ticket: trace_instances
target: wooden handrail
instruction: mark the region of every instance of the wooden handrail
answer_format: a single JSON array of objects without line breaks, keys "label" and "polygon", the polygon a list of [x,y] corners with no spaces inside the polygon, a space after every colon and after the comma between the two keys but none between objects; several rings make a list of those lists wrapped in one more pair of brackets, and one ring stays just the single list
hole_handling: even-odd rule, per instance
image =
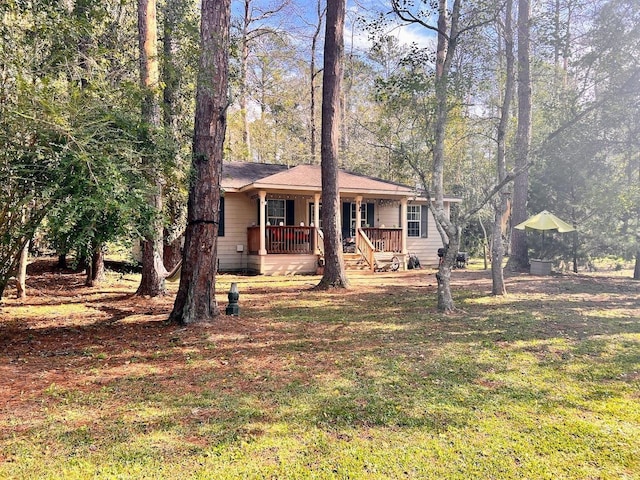
[{"label": "wooden handrail", "polygon": [[371,242],[363,228],[358,228],[358,233],[356,236],[356,248],[362,255],[367,262],[371,270],[374,271],[375,269],[375,249],[373,243]]},{"label": "wooden handrail", "polygon": [[324,235],[323,231],[319,228],[316,229],[317,234],[316,241],[317,249],[320,254],[320,255],[324,255]]}]

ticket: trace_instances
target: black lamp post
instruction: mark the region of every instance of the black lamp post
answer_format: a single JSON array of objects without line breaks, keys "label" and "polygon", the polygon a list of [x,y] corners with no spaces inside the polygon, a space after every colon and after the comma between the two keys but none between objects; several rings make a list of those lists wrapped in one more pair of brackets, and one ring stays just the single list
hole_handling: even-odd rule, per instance
[{"label": "black lamp post", "polygon": [[238,303],[239,297],[239,293],[237,283],[231,283],[230,289],[228,293],[228,297],[229,303],[225,311],[226,315],[235,315],[235,316],[239,315],[239,307]]}]

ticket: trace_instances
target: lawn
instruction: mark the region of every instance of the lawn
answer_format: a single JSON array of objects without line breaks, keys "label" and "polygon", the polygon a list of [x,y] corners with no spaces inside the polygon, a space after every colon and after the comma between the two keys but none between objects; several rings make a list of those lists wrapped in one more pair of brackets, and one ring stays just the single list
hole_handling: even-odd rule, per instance
[{"label": "lawn", "polygon": [[43,268],[32,270],[27,301],[14,300],[10,289],[0,308],[0,479],[159,478],[204,479],[378,479],[640,479],[640,282],[631,281],[628,272],[540,277],[518,275],[507,278],[508,297],[491,297],[489,272],[464,270],[453,272],[458,313],[446,316],[436,313],[434,270],[353,275],[350,291],[326,293],[309,290],[320,277],[218,277],[218,300],[223,312],[230,283],[237,282],[240,290],[240,316],[222,316],[214,323],[184,327],[165,322],[174,298],[150,299],[132,297],[140,277],[110,272],[108,283],[94,289],[84,287],[82,275],[50,272]]}]

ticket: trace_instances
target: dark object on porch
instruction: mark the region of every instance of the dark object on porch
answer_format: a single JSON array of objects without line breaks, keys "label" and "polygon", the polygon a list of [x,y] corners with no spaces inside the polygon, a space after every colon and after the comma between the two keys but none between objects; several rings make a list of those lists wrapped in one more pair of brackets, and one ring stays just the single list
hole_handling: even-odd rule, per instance
[{"label": "dark object on porch", "polygon": [[344,239],[343,240],[343,253],[355,253],[356,251],[356,245],[355,238],[353,237],[348,237]]},{"label": "dark object on porch", "polygon": [[458,252],[457,256],[456,257],[456,268],[465,268],[468,264],[469,256],[467,252]]},{"label": "dark object on porch", "polygon": [[410,254],[407,266],[408,269],[421,269],[421,265],[418,257],[414,254]]},{"label": "dark object on porch", "polygon": [[[456,256],[455,265],[454,263],[454,268],[465,268],[468,264],[469,258],[469,254],[466,252],[458,252]],[[444,256],[446,252],[446,248],[439,248],[437,252],[439,259],[439,264],[442,264]]]},{"label": "dark object on porch", "polygon": [[317,275],[323,275],[324,273],[325,260],[324,257],[319,257],[317,261],[316,274]]}]

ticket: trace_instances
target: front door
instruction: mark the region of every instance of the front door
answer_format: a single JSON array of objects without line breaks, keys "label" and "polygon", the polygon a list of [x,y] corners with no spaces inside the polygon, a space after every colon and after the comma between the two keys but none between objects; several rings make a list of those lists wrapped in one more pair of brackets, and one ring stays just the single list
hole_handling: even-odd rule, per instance
[{"label": "front door", "polygon": [[[350,238],[354,238],[356,234],[357,214],[357,204],[354,202],[343,202],[342,207],[342,233],[343,239]],[[370,226],[374,226],[374,203],[366,203],[362,202],[361,223],[360,227]]]}]

